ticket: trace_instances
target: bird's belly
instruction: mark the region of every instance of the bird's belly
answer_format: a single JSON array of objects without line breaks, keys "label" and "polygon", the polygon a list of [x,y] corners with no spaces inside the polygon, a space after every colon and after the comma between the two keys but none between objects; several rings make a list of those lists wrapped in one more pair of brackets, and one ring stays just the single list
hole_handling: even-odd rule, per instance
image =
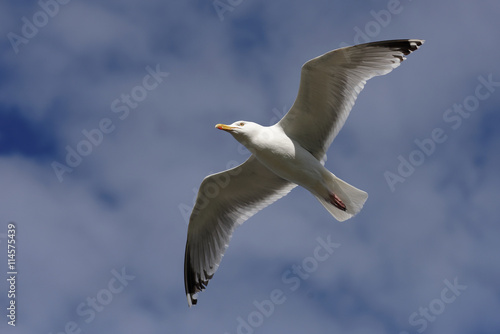
[{"label": "bird's belly", "polygon": [[321,163],[310,153],[299,145],[294,143],[293,149],[282,150],[270,149],[261,150],[255,153],[258,160],[277,175],[289,181],[297,184],[311,191],[314,191],[323,184],[323,174],[325,169]]}]

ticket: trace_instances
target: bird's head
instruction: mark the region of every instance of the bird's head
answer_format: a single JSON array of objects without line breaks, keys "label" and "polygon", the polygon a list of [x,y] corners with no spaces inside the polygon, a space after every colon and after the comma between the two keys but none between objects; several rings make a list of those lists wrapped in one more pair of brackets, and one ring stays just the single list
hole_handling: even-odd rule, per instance
[{"label": "bird's head", "polygon": [[262,126],[258,124],[253,122],[243,121],[238,121],[229,125],[221,124],[217,124],[215,127],[219,129],[230,133],[237,140],[244,145],[247,146],[248,143],[250,143],[252,138],[256,138],[262,128]]}]

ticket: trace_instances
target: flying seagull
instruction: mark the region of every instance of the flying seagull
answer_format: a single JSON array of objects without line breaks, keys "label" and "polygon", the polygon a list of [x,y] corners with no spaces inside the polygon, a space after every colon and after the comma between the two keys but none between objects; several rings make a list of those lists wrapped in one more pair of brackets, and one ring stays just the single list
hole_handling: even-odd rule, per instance
[{"label": "flying seagull", "polygon": [[403,61],[405,56],[416,50],[423,44],[425,40],[410,39],[375,42],[337,49],[306,62],[302,67],[298,95],[291,109],[277,124],[267,127],[248,121],[237,121],[230,125],[216,124],[217,128],[228,132],[252,153],[249,159],[235,168],[207,176],[201,184],[189,222],[185,254],[184,275],[186,295],[189,307],[197,303],[197,293],[204,289],[217,270],[234,229],[260,210],[284,196],[298,185],[310,191],[334,218],[341,221],[351,218],[361,210],[368,196],[366,192],[354,187],[337,177],[324,167],[326,152],[345,122],[357,97],[368,79],[389,73]]}]

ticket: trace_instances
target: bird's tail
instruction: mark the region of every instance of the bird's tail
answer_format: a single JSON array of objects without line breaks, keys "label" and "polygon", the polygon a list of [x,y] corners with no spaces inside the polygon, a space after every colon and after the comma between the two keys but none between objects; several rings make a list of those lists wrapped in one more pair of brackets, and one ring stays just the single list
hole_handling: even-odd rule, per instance
[{"label": "bird's tail", "polygon": [[319,201],[331,214],[335,218],[339,221],[347,220],[357,214],[362,208],[368,197],[367,193],[351,185],[335,176],[332,172],[326,180],[328,191],[328,197],[323,197],[316,194],[314,195]]}]

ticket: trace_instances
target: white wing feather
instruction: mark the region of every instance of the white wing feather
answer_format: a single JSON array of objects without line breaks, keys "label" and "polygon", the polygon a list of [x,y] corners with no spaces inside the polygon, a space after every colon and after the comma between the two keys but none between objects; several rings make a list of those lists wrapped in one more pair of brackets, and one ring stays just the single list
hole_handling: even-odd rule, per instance
[{"label": "white wing feather", "polygon": [[289,193],[296,185],[277,176],[260,163],[255,157],[251,156],[246,162],[232,169],[208,176],[203,181],[200,187],[195,205],[189,221],[187,242],[186,243],[184,272],[185,280],[185,288],[189,306],[197,302],[195,294],[205,288],[217,269],[230,240],[234,228],[262,209]]},{"label": "white wing feather", "polygon": [[287,135],[295,140],[318,159],[322,159],[333,140],[344,124],[353,106],[358,95],[363,88],[367,80],[375,76],[387,74],[401,64],[405,56],[419,48],[424,42],[423,40],[411,39],[409,40],[396,40],[368,43],[334,50],[307,62],[302,66],[299,90],[297,97],[292,107],[279,123]]}]

